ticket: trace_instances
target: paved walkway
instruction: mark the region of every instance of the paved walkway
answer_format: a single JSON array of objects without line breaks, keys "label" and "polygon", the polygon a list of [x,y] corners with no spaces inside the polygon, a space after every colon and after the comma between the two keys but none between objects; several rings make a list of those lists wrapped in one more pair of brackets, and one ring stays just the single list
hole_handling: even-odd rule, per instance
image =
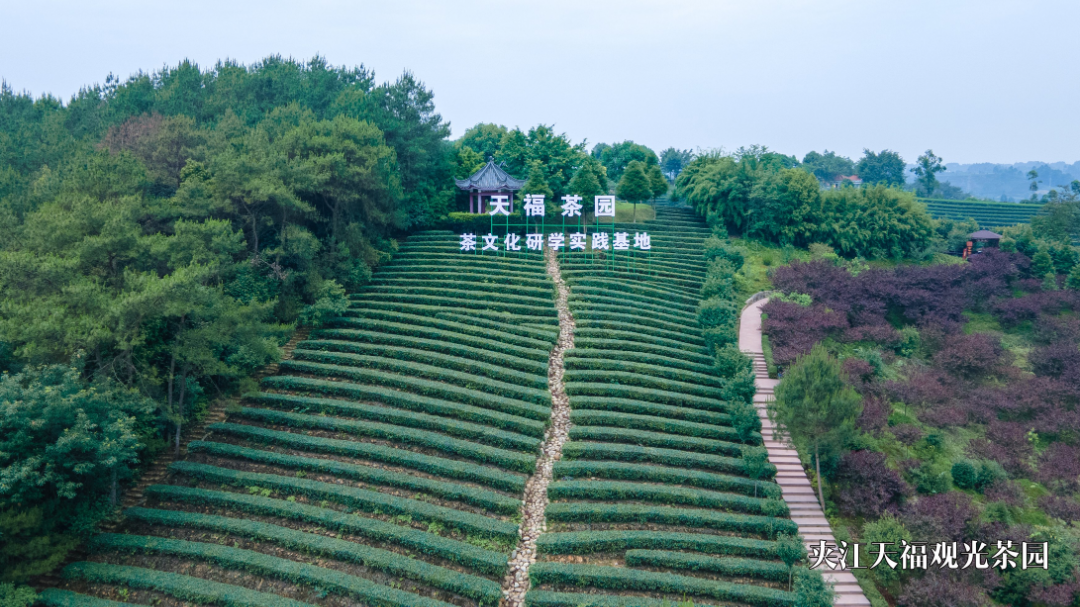
[{"label": "paved walkway", "polygon": [[[761,419],[764,443],[769,455],[769,460],[778,470],[776,479],[781,487],[783,497],[790,509],[792,518],[798,526],[800,534],[808,545],[824,540],[829,544],[836,545],[828,522],[818,503],[814,490],[800,462],[797,451],[774,436],[774,425],[767,417],[766,406],[774,397],[774,390],[779,380],[769,379],[763,353],[761,334],[761,307],[769,300],[763,299],[747,306],[742,313],[740,327],[739,348],[752,358],[756,376],[756,392],[754,404]],[[870,605],[852,573],[846,570],[832,571],[826,570],[822,572],[826,580],[834,583],[836,592],[835,605]]]}]

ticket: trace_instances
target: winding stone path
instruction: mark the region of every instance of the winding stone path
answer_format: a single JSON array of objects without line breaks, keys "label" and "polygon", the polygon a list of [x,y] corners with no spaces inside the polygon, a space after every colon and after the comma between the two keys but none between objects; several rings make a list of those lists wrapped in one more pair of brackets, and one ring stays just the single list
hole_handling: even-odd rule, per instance
[{"label": "winding stone path", "polygon": [[[796,450],[774,435],[775,426],[767,417],[767,402],[774,400],[774,390],[779,380],[769,379],[762,346],[762,329],[761,308],[768,302],[767,298],[749,304],[743,311],[740,320],[739,348],[752,358],[756,377],[756,392],[754,404],[761,419],[764,444],[768,452],[769,460],[778,470],[776,479],[781,487],[783,497],[790,509],[792,518],[798,526],[800,534],[809,548],[824,539],[828,545],[836,545],[830,526],[818,502],[813,488],[804,470]],[[822,572],[826,581],[833,583],[836,593],[834,605],[870,605],[853,574],[847,570],[831,571],[827,569]]]},{"label": "winding stone path", "polygon": [[551,425],[545,434],[535,472],[527,482],[523,499],[522,520],[519,529],[520,542],[510,556],[508,572],[503,584],[503,599],[500,607],[523,607],[525,594],[529,588],[528,568],[536,561],[536,541],[540,534],[546,530],[545,511],[548,502],[547,489],[553,477],[553,464],[561,458],[563,446],[567,440],[570,427],[570,405],[563,381],[565,353],[574,347],[574,320],[569,310],[568,301],[569,290],[561,276],[557,256],[551,249],[545,249],[547,272],[555,284],[557,291],[556,305],[560,328],[558,340],[550,355],[548,371],[549,387],[552,399]]}]

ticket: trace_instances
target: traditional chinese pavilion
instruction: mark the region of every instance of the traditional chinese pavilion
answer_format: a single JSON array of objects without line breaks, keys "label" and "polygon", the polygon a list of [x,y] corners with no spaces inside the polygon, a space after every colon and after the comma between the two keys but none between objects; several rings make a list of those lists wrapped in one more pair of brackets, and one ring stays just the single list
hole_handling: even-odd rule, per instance
[{"label": "traditional chinese pavilion", "polygon": [[489,158],[487,164],[468,178],[455,181],[458,188],[469,193],[470,197],[469,213],[485,213],[485,198],[489,203],[492,196],[509,196],[509,210],[513,211],[514,192],[518,191],[524,187],[526,181],[514,178],[507,173],[500,165],[496,165],[493,159]]}]

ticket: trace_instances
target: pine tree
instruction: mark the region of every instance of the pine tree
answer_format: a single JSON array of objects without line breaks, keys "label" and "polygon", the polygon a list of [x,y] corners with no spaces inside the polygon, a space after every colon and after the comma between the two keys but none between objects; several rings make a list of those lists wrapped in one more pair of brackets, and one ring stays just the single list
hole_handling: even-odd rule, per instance
[{"label": "pine tree", "polygon": [[574,175],[570,182],[569,187],[571,192],[582,197],[585,208],[591,208],[596,196],[603,194],[600,183],[594,171],[589,166],[581,166]]},{"label": "pine tree", "polygon": [[630,161],[617,186],[617,195],[628,202],[634,203],[634,210],[633,221],[636,222],[636,204],[648,199],[654,194],[643,164],[639,161]]},{"label": "pine tree", "polygon": [[1032,258],[1031,272],[1033,276],[1039,277],[1043,277],[1048,273],[1054,273],[1055,271],[1052,258],[1046,248],[1041,248]]},{"label": "pine tree", "polygon": [[522,190],[522,194],[539,194],[545,196],[545,202],[549,212],[554,210],[554,194],[547,181],[540,162],[535,160],[530,163],[528,180]]},{"label": "pine tree", "polygon": [[1080,291],[1080,263],[1073,268],[1073,269],[1066,280],[1066,288],[1073,290]]},{"label": "pine tree", "polygon": [[647,174],[649,178],[649,185],[652,189],[652,196],[655,201],[657,196],[662,196],[668,192],[668,182],[664,177],[664,173],[660,169],[660,165],[654,164],[649,166]]}]

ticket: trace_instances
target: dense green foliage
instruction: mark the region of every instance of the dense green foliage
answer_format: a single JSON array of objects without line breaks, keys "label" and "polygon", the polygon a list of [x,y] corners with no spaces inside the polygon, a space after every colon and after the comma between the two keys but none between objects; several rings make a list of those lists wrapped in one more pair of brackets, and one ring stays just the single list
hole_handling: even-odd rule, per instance
[{"label": "dense green foliage", "polygon": [[817,242],[829,244],[844,256],[861,256],[871,258],[893,257],[898,258],[921,255],[931,244],[933,228],[930,218],[910,194],[883,186],[822,190],[817,179],[803,168],[790,168],[789,159],[774,153],[759,151],[738,156],[702,155],[684,170],[676,182],[680,195],[695,207],[700,215],[737,233],[775,243],[802,246]]}]

